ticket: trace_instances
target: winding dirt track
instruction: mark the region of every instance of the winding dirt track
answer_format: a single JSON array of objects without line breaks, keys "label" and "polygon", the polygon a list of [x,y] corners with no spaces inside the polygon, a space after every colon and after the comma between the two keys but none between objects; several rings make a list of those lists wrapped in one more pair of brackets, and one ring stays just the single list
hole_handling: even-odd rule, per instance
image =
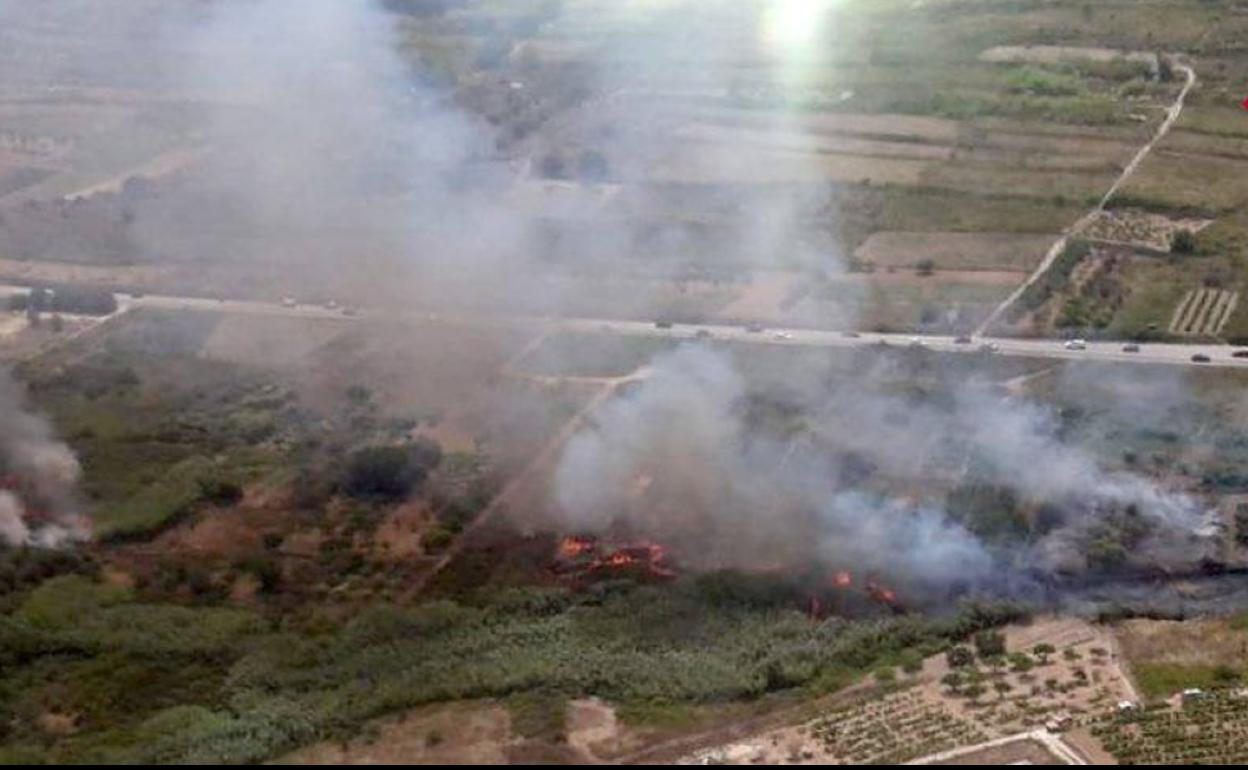
[{"label": "winding dirt track", "polygon": [[1186,98],[1196,81],[1195,71],[1187,65],[1174,65],[1185,77],[1185,83],[1175,101],[1167,110],[1167,116],[1152,139],[1141,148],[1104,195],[1092,209],[1064,231],[1061,237],[1050,249],[1041,263],[1025,282],[1018,287],[996,307],[976,330],[975,335],[984,336],[1029,287],[1036,283],[1049,269],[1066,247],[1071,237],[1084,229],[1100,214],[1125,183],[1131,178],[1158,142],[1166,136],[1182,113]]}]

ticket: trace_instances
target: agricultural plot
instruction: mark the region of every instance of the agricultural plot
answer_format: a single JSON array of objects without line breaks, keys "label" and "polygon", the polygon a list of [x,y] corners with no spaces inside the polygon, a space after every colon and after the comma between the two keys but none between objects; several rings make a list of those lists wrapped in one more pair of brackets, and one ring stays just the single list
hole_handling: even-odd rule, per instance
[{"label": "agricultural plot", "polygon": [[1081,236],[1090,239],[1130,245],[1158,251],[1171,251],[1176,233],[1182,232],[1197,233],[1212,224],[1212,220],[1206,219],[1175,218],[1136,209],[1104,210],[1081,231]]},{"label": "agricultural plot", "polygon": [[997,46],[983,52],[979,57],[981,61],[996,63],[1026,63],[1052,65],[1089,62],[1099,64],[1111,64],[1142,69],[1146,72],[1156,72],[1159,66],[1156,54],[1141,52],[1125,52],[1104,48],[1049,46],[1051,45],[1037,45],[1035,46]]},{"label": "agricultural plot", "polygon": [[1058,236],[995,233],[876,232],[853,255],[858,262],[881,268],[914,268],[929,263],[931,270],[1002,271],[1031,272]]},{"label": "agricultural plot", "polygon": [[851,706],[830,713],[811,726],[811,731],[829,755],[847,763],[858,764],[898,764],[958,747],[983,742],[987,738],[974,722],[957,716],[947,709],[927,703],[916,690],[888,696],[866,706]]},{"label": "agricultural plot", "polygon": [[1168,329],[1172,334],[1213,336],[1219,334],[1232,314],[1238,302],[1239,293],[1220,289],[1202,288],[1188,291],[1176,309]]},{"label": "agricultural plot", "polygon": [[1163,705],[1100,717],[1091,723],[1090,731],[1121,764],[1245,764],[1248,759],[1248,698],[1237,692],[1212,692],[1193,699],[1178,707]]}]

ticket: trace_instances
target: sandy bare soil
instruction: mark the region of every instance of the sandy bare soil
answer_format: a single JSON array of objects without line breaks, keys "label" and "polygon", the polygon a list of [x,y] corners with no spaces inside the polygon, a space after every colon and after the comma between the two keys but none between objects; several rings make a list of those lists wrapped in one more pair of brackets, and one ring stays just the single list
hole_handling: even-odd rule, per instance
[{"label": "sandy bare soil", "polygon": [[377,727],[374,735],[342,743],[322,743],[299,750],[279,760],[280,764],[345,764],[362,765],[385,764],[504,764],[508,762],[507,745],[510,739],[510,717],[506,709],[497,704],[468,702],[416,710]]},{"label": "sandy bare soil", "polygon": [[1037,45],[1027,46],[996,46],[981,53],[979,60],[994,63],[1022,63],[1055,64],[1072,61],[1112,62],[1119,59],[1157,66],[1157,58],[1155,54],[1136,51],[1124,51],[1110,48]]}]

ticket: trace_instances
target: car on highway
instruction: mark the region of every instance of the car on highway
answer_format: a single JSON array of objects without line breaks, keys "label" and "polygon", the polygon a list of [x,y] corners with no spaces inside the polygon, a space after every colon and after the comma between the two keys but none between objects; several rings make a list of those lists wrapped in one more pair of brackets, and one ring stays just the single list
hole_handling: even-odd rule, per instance
[{"label": "car on highway", "polygon": [[859,333],[852,331],[847,331],[843,333],[843,338],[853,339],[857,339],[861,336]]},{"label": "car on highway", "polygon": [[282,307],[289,308],[295,308],[298,304],[296,300],[292,297],[283,297],[281,300]]},{"label": "car on highway", "polygon": [[1123,346],[1122,351],[1126,353],[1139,353],[1141,349],[1139,345],[1134,343],[1131,343]]},{"label": "car on highway", "polygon": [[323,305],[325,309],[330,310],[335,310],[339,308],[338,302],[332,299],[328,299]]},{"label": "car on highway", "polygon": [[746,331],[752,333],[760,333],[764,331],[763,325],[758,323],[751,323],[746,326]]},{"label": "car on highway", "polygon": [[1087,342],[1081,339],[1073,339],[1067,341],[1064,345],[1064,349],[1071,351],[1082,351],[1087,349]]},{"label": "car on highway", "polygon": [[953,340],[954,344],[962,345],[971,344],[973,339],[969,336],[963,335],[957,337]]},{"label": "car on highway", "polygon": [[910,338],[909,345],[913,348],[925,348],[927,345],[927,343],[919,337],[915,336]]},{"label": "car on highway", "polygon": [[793,336],[790,332],[781,331],[777,332],[773,335],[775,339],[780,340],[792,340]]},{"label": "car on highway", "polygon": [[654,324],[655,328],[660,329],[670,329],[673,327],[673,323],[669,321],[656,321]]},{"label": "car on highway", "polygon": [[342,315],[349,317],[353,317],[357,315],[358,311],[354,307],[348,306],[344,306],[341,311]]},{"label": "car on highway", "polygon": [[1242,349],[1238,350],[1234,350],[1231,354],[1233,358],[1248,358],[1248,349]]},{"label": "car on highway", "polygon": [[1208,355],[1199,353],[1191,356],[1191,361],[1197,363],[1208,363],[1212,360]]},{"label": "car on highway", "polygon": [[705,329],[700,329],[695,333],[695,337],[699,339],[708,339],[712,337],[711,332]]},{"label": "car on highway", "polygon": [[996,353],[1000,349],[998,344],[991,342],[985,342],[979,346],[978,351],[988,353]]}]

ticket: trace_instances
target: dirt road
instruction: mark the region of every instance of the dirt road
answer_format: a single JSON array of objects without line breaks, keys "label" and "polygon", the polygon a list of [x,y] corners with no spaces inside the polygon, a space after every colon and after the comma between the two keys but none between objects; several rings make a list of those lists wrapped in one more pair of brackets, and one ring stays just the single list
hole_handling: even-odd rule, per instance
[{"label": "dirt road", "polygon": [[1020,297],[1047,272],[1066,247],[1071,238],[1093,222],[1105,209],[1108,204],[1126,182],[1130,179],[1158,142],[1166,136],[1182,113],[1186,98],[1196,82],[1196,75],[1193,69],[1186,65],[1174,65],[1176,69],[1185,75],[1185,83],[1175,101],[1167,110],[1167,115],[1150,141],[1139,150],[1108,190],[1091,210],[1063,232],[1059,239],[1050,249],[1041,263],[1025,282],[1018,287],[996,307],[975,331],[975,335],[985,335]]}]

